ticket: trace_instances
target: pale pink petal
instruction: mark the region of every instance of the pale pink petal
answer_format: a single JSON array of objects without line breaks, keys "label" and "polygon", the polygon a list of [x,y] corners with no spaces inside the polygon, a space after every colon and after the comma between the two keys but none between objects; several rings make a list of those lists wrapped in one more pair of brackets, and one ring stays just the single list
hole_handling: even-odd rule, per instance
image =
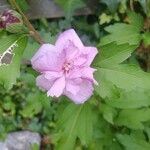
[{"label": "pale pink petal", "polygon": [[36,84],[40,89],[45,90],[49,90],[53,84],[54,82],[54,80],[49,80],[44,77],[44,75],[41,75],[37,77],[36,80]]},{"label": "pale pink petal", "polygon": [[40,72],[47,71],[56,71],[61,70],[62,66],[64,62],[64,54],[56,50],[56,49],[53,45],[49,44],[43,44],[37,52],[33,57],[31,60],[32,67],[36,70]]},{"label": "pale pink petal", "polygon": [[92,62],[96,55],[97,55],[98,51],[96,47],[84,47],[83,51],[82,51],[84,55],[87,55],[87,60],[86,65],[88,65],[89,66]]},{"label": "pale pink petal", "polygon": [[68,74],[68,78],[71,79],[81,78],[89,80],[93,82],[97,85],[98,84],[96,80],[94,78],[93,73],[97,70],[90,67],[83,67],[81,68],[77,68],[69,72],[71,73]]},{"label": "pale pink petal", "polygon": [[74,66],[83,66],[87,61],[87,56],[85,55],[80,55],[82,56],[78,56],[78,57],[74,59]]},{"label": "pale pink petal", "polygon": [[65,77],[64,76],[60,78],[59,78],[56,80],[55,81],[53,85],[47,93],[47,95],[52,97],[56,96],[57,97],[61,96],[65,88]]},{"label": "pale pink petal", "polygon": [[81,77],[85,79],[92,80],[90,81],[94,82],[94,84],[98,85],[97,81],[95,80],[93,74],[93,73],[97,70],[90,67],[85,67],[81,69]]},{"label": "pale pink petal", "polygon": [[78,84],[79,82],[76,83],[72,80],[67,80],[66,85],[65,91],[66,89],[66,91],[71,93],[75,95],[79,92],[79,88],[80,89]]},{"label": "pale pink petal", "polygon": [[83,48],[83,45],[80,39],[74,29],[70,29],[68,30],[64,31],[66,32],[61,33],[57,40],[55,44],[57,46],[55,47],[62,48],[63,49],[66,45],[67,43],[68,45],[68,41],[72,42],[76,47],[80,49]]},{"label": "pale pink petal", "polygon": [[79,104],[81,104],[88,100],[93,93],[93,86],[92,82],[91,82],[87,80],[82,80],[82,81],[79,86],[80,89],[79,92],[75,93],[77,94],[72,94],[71,92],[65,91],[65,93],[64,94],[71,99],[74,103]]},{"label": "pale pink petal", "polygon": [[70,61],[77,57],[79,55],[80,51],[78,48],[79,47],[77,47],[70,41],[68,41],[65,46],[63,50],[65,54],[66,61]]},{"label": "pale pink petal", "polygon": [[58,72],[50,71],[46,71],[45,73],[44,71],[44,76],[46,79],[53,80],[54,78],[54,80],[63,76],[63,72]]}]

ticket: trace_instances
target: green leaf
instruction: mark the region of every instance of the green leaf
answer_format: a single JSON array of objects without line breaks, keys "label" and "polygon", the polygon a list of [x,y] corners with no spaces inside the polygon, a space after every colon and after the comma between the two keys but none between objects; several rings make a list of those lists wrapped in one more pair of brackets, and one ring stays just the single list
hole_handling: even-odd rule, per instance
[{"label": "green leaf", "polygon": [[102,0],[99,2],[101,2],[107,5],[107,6],[111,13],[115,13],[117,10],[119,4],[121,0]]},{"label": "green leaf", "polygon": [[150,119],[150,109],[148,108],[145,108],[141,109],[128,109],[122,110],[119,114],[118,118],[115,121],[115,123],[119,125],[120,126],[125,126],[132,129],[144,129],[144,128],[143,122],[149,121]]},{"label": "green leaf", "polygon": [[[28,37],[22,36],[15,36],[11,35],[1,39],[0,42],[0,53],[2,54],[7,50],[12,47],[14,47],[12,53],[14,54],[11,61],[10,60],[10,64],[6,64],[8,65],[2,64],[0,67],[0,84],[4,85],[4,87],[9,90],[16,81],[16,77],[17,79],[20,75],[20,64],[23,52],[26,46],[27,38]],[[17,46],[14,45],[17,44]]]},{"label": "green leaf", "polygon": [[100,47],[101,52],[98,58],[98,62],[97,64],[101,66],[109,66],[121,63],[122,62],[127,59],[127,58],[131,56],[131,53],[135,50],[137,46],[126,44],[117,45],[116,43],[110,43],[108,44],[107,44],[103,46]]},{"label": "green leaf", "polygon": [[82,144],[87,146],[91,141],[92,140],[93,130],[93,118],[95,118],[95,113],[94,115],[91,107],[88,103],[86,103],[82,105],[69,104],[64,111],[58,122],[58,129],[62,131],[62,136],[60,141],[59,141],[57,149],[60,150],[71,150],[73,149],[77,136],[80,139]]},{"label": "green leaf", "polygon": [[138,90],[134,90],[130,92],[127,92],[121,91],[119,97],[117,98],[112,98],[114,99],[108,98],[106,101],[106,103],[113,107],[118,108],[124,109],[131,108],[137,108],[146,107],[150,106],[150,96],[149,91],[145,92],[147,91],[136,89]]},{"label": "green leaf", "polygon": [[101,82],[101,80],[105,80],[109,82],[110,82],[117,87],[126,90],[124,91],[129,91],[133,90],[137,88],[141,88],[147,90],[145,89],[149,90],[150,88],[150,74],[147,73],[143,71],[139,68],[133,65],[122,64],[124,65],[108,66],[104,68],[99,68],[98,71],[95,72],[96,78],[100,86]]},{"label": "green leaf", "polygon": [[129,24],[130,24],[136,28],[138,30],[136,31],[141,31],[143,27],[144,23],[144,20],[142,16],[140,15],[142,14],[138,14],[134,12],[129,11],[128,14],[128,20]]},{"label": "green leaf", "polygon": [[95,86],[95,88],[96,92],[103,98],[110,97],[114,97],[116,95],[117,91],[115,87],[111,82],[107,81],[102,77],[104,76],[102,76],[97,73],[96,72],[96,77],[97,81],[101,84],[97,86]]},{"label": "green leaf", "polygon": [[[27,101],[26,105],[24,107],[20,112],[22,116],[26,118],[31,118],[35,116],[33,115],[36,115],[41,112],[44,107],[45,102],[46,103],[45,101],[48,101],[48,99],[46,95],[42,93],[37,91],[36,93],[32,93],[28,95],[26,99]],[[48,106],[50,105],[48,104],[47,104]]]},{"label": "green leaf", "polygon": [[150,148],[150,143],[149,143],[144,140],[140,139],[137,137],[135,137],[131,135],[123,134],[125,135],[119,134],[118,133],[117,138],[122,145],[127,149],[125,150],[149,150]]},{"label": "green leaf", "polygon": [[123,44],[128,43],[130,45],[139,45],[139,43],[141,39],[140,31],[142,30],[143,24],[143,17],[138,14],[131,12],[129,12],[128,15],[128,22],[131,24],[121,23],[116,23],[105,28],[105,30],[110,34],[105,36],[101,39],[100,45],[104,45],[112,42],[116,42],[119,46],[119,44]]},{"label": "green leaf", "polygon": [[100,106],[100,110],[102,113],[105,120],[112,124],[114,124],[113,119],[116,115],[117,113],[114,108],[113,108],[110,106],[105,104],[101,104]]},{"label": "green leaf", "polygon": [[113,25],[111,25],[105,28],[105,30],[111,34],[104,36],[101,40],[100,45],[104,45],[108,44],[112,42],[116,42],[118,45],[121,44],[127,43],[131,45],[138,45],[141,39],[141,36],[138,30],[134,26],[127,24],[121,23],[117,23]]},{"label": "green leaf", "polygon": [[66,18],[68,18],[69,19],[73,14],[76,9],[82,8],[86,5],[85,4],[82,0],[55,0],[56,3],[62,7],[65,12],[66,16]]}]

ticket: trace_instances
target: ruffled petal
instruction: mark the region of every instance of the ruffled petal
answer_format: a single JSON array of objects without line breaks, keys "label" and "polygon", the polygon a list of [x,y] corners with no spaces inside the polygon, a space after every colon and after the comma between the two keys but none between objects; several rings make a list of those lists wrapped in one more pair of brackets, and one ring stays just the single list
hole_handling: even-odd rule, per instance
[{"label": "ruffled petal", "polygon": [[66,92],[64,94],[71,99],[74,103],[79,104],[81,104],[88,100],[93,93],[93,86],[92,82],[91,82],[87,80],[81,80],[83,81],[79,84],[79,88],[80,88],[78,92],[75,94],[72,93],[68,91],[64,91]]},{"label": "ruffled petal", "polygon": [[75,59],[77,56],[78,58],[79,53],[80,55],[80,50],[77,48],[79,47],[77,47],[70,41],[68,41],[68,44],[67,42],[63,50],[65,54],[66,60],[67,61],[71,61]]},{"label": "ruffled petal", "polygon": [[64,54],[60,51],[56,50],[56,49],[53,45],[49,44],[43,44],[37,52],[33,57],[31,60],[32,67],[36,70],[40,72],[47,71],[57,71],[61,70],[63,64],[65,60],[64,60],[65,58]]},{"label": "ruffled petal", "polygon": [[55,81],[53,85],[47,93],[48,96],[54,97],[54,96],[58,97],[62,95],[65,88],[65,77],[64,76],[56,80]]},{"label": "ruffled petal", "polygon": [[44,77],[49,80],[55,80],[63,76],[63,72],[57,72],[51,71],[47,71],[45,72],[44,73]]},{"label": "ruffled petal", "polygon": [[85,79],[89,80],[97,85],[98,84],[96,80],[94,78],[93,73],[97,70],[90,67],[84,67],[82,68],[77,68],[71,71],[70,72],[67,77],[71,80],[72,79],[82,78]]},{"label": "ruffled petal", "polygon": [[[66,90],[68,92],[73,93],[71,94],[76,95],[78,93],[80,88],[79,89],[78,81],[77,83],[71,80],[67,80],[66,85],[65,91]],[[75,85],[75,83],[76,83],[76,84]]]},{"label": "ruffled petal", "polygon": [[61,33],[57,40],[55,44],[56,46],[56,47],[60,48],[64,48],[66,45],[67,43],[68,45],[68,41],[71,42],[79,49],[83,48],[83,45],[80,39],[74,29],[71,29],[67,30],[65,32]]},{"label": "ruffled petal", "polygon": [[97,55],[98,51],[96,47],[85,47],[83,51],[81,52],[85,55],[87,55],[87,58],[86,65],[90,66],[96,55]]},{"label": "ruffled petal", "polygon": [[45,91],[49,90],[53,84],[54,82],[54,80],[49,80],[44,77],[44,75],[41,75],[37,77],[36,80],[36,85],[41,89]]}]

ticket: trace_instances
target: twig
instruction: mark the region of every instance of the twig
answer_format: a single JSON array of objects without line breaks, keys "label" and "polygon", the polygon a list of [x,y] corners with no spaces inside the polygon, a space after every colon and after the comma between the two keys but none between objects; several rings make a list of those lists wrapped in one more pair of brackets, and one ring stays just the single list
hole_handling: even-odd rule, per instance
[{"label": "twig", "polygon": [[28,28],[29,30],[29,32],[36,41],[40,44],[44,44],[45,43],[43,39],[41,38],[39,34],[32,25],[26,16],[22,11],[16,2],[16,0],[9,0],[10,3],[12,7],[13,7],[22,15],[24,22]]}]

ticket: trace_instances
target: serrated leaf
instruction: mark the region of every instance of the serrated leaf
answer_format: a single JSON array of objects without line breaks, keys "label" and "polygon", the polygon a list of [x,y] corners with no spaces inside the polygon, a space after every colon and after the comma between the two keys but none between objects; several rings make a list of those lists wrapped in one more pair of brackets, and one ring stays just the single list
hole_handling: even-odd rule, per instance
[{"label": "serrated leaf", "polygon": [[128,22],[131,24],[121,23],[116,23],[105,28],[105,30],[110,34],[105,36],[101,39],[100,45],[104,45],[112,42],[116,42],[119,46],[119,44],[123,44],[128,43],[130,45],[139,45],[140,39],[141,41],[141,36],[140,31],[142,30],[143,24],[143,17],[138,14],[131,12],[128,14]]},{"label": "serrated leaf", "polygon": [[100,45],[104,45],[108,44],[112,42],[116,42],[118,45],[121,44],[127,43],[131,45],[138,45],[141,39],[141,36],[138,30],[134,26],[127,24],[121,23],[117,23],[113,25],[111,25],[105,28],[106,31],[110,33],[110,34],[103,37],[100,42]]},{"label": "serrated leaf", "polygon": [[7,50],[7,49],[15,44],[19,45],[18,46],[14,48],[13,52],[11,52],[15,54],[14,55],[11,62],[9,63],[11,64],[5,65],[1,65],[0,68],[0,84],[5,85],[3,86],[7,89],[10,89],[15,82],[16,82],[16,78],[18,78],[20,74],[20,64],[22,56],[24,50],[26,45],[27,37],[23,36],[19,37],[21,36],[15,36],[12,35],[8,36],[6,38],[2,38],[0,41],[1,45],[0,43],[0,52],[1,54]]},{"label": "serrated leaf", "polygon": [[131,108],[129,109],[136,108],[146,107],[150,106],[150,96],[149,91],[140,90],[136,89],[138,90],[134,90],[130,92],[125,92],[121,91],[119,97],[117,98],[115,97],[114,99],[108,98],[106,101],[106,103],[113,107],[122,109],[126,109],[129,108],[127,109]]},{"label": "serrated leaf", "polygon": [[129,11],[128,14],[128,22],[137,29],[137,31],[143,30],[142,29],[144,24],[144,20],[142,16],[140,15],[142,14],[138,14],[134,12]]},{"label": "serrated leaf", "polygon": [[98,60],[99,60],[97,64],[100,66],[109,66],[121,63],[122,62],[127,59],[127,58],[131,56],[131,53],[138,47],[134,45],[125,44],[117,45],[117,44],[113,42],[114,43],[110,43],[100,47],[101,52],[99,56],[101,57],[99,58],[98,56]]},{"label": "serrated leaf", "polygon": [[127,109],[120,111],[118,118],[115,121],[115,123],[119,125],[120,126],[125,126],[132,129],[144,129],[144,127],[143,122],[148,121],[150,120],[150,109],[148,108],[144,108],[142,109]]},{"label": "serrated leaf", "polygon": [[110,82],[117,87],[126,90],[124,91],[129,91],[133,90],[137,88],[141,88],[147,90],[145,89],[149,90],[150,88],[150,74],[147,73],[143,71],[139,68],[134,65],[133,65],[121,64],[123,65],[109,66],[108,66],[104,68],[98,68],[98,71],[95,72],[96,78],[100,86],[101,82],[102,79],[103,81],[103,79],[109,82]]},{"label": "serrated leaf", "polygon": [[113,118],[114,118],[117,113],[114,108],[113,108],[110,106],[106,104],[101,104],[100,106],[100,110],[102,113],[105,120],[112,124],[114,124]]},{"label": "serrated leaf", "polygon": [[122,145],[127,149],[125,150],[149,150],[150,148],[150,143],[149,143],[144,140],[137,138],[139,137],[130,136],[132,135],[123,134],[125,135],[121,134],[119,134],[118,133],[117,138]]},{"label": "serrated leaf", "polygon": [[103,76],[96,74],[96,78],[99,83],[100,83],[99,86],[95,86],[95,89],[98,94],[103,98],[110,97],[114,97],[116,95],[117,91],[115,87],[111,82],[107,81],[103,78]]},{"label": "serrated leaf", "polygon": [[88,145],[92,139],[93,131],[93,119],[95,116],[93,113],[91,106],[87,103],[86,103],[82,105],[69,104],[64,111],[58,122],[58,129],[62,131],[62,136],[60,141],[59,141],[57,149],[60,150],[67,150],[65,149],[71,150],[73,149],[76,139],[78,136],[83,145]]}]

